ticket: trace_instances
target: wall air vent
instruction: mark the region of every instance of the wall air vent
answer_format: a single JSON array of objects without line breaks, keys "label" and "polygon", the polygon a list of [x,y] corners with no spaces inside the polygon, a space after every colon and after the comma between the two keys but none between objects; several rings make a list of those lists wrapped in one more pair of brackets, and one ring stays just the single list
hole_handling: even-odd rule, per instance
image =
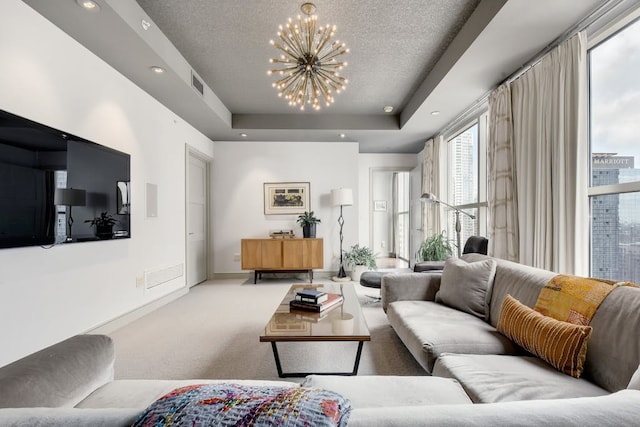
[{"label": "wall air vent", "polygon": [[153,270],[149,270],[144,272],[144,281],[145,289],[150,289],[183,276],[184,272],[184,265],[181,263],[173,266],[160,268]]},{"label": "wall air vent", "polygon": [[198,78],[192,70],[191,73],[192,80],[191,78],[192,86],[193,88],[202,95],[204,95],[204,85],[202,81]]}]

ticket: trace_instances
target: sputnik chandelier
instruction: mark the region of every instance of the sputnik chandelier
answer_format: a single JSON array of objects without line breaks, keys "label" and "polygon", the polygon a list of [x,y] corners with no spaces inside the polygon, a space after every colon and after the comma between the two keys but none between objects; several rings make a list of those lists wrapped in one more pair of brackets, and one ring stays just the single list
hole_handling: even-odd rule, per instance
[{"label": "sputnik chandelier", "polygon": [[279,91],[278,96],[287,99],[290,105],[304,110],[307,104],[316,110],[320,109],[323,102],[328,108],[334,101],[333,92],[340,94],[345,89],[348,80],[337,72],[347,65],[347,62],[342,62],[336,59],[350,51],[339,40],[331,41],[336,31],[336,25],[317,26],[317,16],[312,15],[316,9],[315,5],[311,3],[303,3],[300,10],[307,16],[303,19],[298,15],[296,23],[290,18],[285,26],[279,26],[278,36],[280,41],[271,40],[270,43],[282,52],[279,59],[270,59],[270,63],[279,64],[280,68],[268,70],[268,75],[276,74],[280,78],[271,85]]}]

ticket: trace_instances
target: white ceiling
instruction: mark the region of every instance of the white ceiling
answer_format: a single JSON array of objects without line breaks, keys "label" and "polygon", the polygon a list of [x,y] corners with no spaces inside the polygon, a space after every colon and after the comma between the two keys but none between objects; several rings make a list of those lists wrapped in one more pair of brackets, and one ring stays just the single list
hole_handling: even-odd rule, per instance
[{"label": "white ceiling", "polygon": [[[278,53],[268,42],[275,37],[279,25],[300,14],[301,1],[281,0],[95,0],[100,6],[100,12],[86,12],[73,0],[22,0],[213,140],[240,140],[245,139],[257,141],[358,141],[362,153],[415,153],[422,149],[425,140],[435,134],[467,107],[471,105],[604,1],[592,0],[316,0],[318,23],[338,25],[336,36],[350,48],[343,74],[350,80],[347,90],[336,96],[335,104],[318,112],[293,110],[271,87],[272,77],[267,76],[268,60]],[[192,70],[206,85],[203,97],[190,86]],[[168,69],[164,75],[154,75],[149,69],[154,64]],[[394,112],[388,115],[382,111],[385,105],[394,105]],[[142,19],[152,24],[147,30],[143,29]]]}]

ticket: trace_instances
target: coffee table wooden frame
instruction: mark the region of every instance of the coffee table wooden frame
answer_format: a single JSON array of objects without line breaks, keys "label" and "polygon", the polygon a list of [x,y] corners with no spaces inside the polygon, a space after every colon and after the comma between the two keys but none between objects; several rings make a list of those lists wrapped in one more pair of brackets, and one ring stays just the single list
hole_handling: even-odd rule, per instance
[{"label": "coffee table wooden frame", "polygon": [[[352,376],[357,375],[361,357],[364,342],[372,340],[370,334],[360,308],[355,291],[352,284],[348,283],[343,284],[317,285],[308,284],[302,285],[293,285],[270,320],[270,323],[277,314],[283,315],[290,314],[288,310],[288,305],[294,293],[294,288],[305,287],[322,288],[326,289],[330,292],[342,292],[344,299],[343,305],[349,307],[350,312],[363,328],[362,333],[356,334],[348,334],[304,335],[302,334],[298,335],[290,332],[285,335],[268,335],[269,323],[265,329],[265,334],[260,336],[260,342],[270,342],[272,349],[278,374],[280,378],[302,377],[313,374],[320,375],[337,375]],[[349,372],[284,372],[282,366],[277,346],[277,342],[356,342],[358,343],[353,370]],[[328,317],[319,321],[320,322],[326,321],[331,322],[331,312]],[[339,310],[337,307],[332,310]]]}]

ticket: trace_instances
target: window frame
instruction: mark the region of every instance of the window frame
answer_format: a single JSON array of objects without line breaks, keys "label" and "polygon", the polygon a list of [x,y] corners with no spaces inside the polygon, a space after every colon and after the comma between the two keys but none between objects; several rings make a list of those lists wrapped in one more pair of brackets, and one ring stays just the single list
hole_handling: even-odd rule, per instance
[{"label": "window frame", "polygon": [[[488,184],[487,146],[488,136],[488,116],[487,105],[484,105],[482,110],[471,118],[455,128],[450,132],[443,134],[443,141],[446,148],[446,176],[447,176],[445,188],[446,199],[440,198],[458,209],[475,214],[474,225],[474,233],[485,236],[487,235],[488,212],[487,190]],[[478,175],[476,191],[477,193],[477,201],[470,203],[456,204],[452,202],[450,203],[452,191],[451,184],[452,180],[448,178],[451,174],[453,158],[450,143],[457,137],[471,128],[476,125],[478,126],[477,162]],[[447,235],[450,239],[456,235],[453,223],[448,214],[443,221],[446,225]],[[464,245],[464,240],[462,240],[460,245]]]}]

